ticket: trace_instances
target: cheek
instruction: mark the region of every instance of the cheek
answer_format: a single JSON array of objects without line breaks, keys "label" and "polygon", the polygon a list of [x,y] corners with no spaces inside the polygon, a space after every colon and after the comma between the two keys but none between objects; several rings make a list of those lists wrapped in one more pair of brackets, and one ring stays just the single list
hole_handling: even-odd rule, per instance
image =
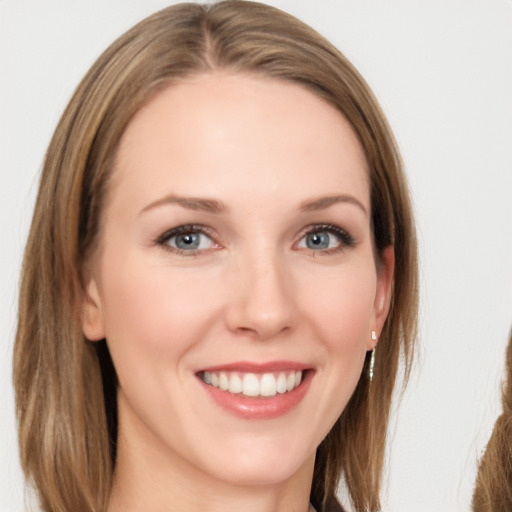
[{"label": "cheek", "polygon": [[341,268],[330,274],[309,279],[307,286],[310,291],[304,301],[303,311],[308,317],[318,337],[322,342],[321,348],[327,362],[325,369],[325,398],[331,405],[325,408],[334,412],[332,418],[333,422],[344,408],[360,378],[369,339],[373,315],[376,286],[376,272],[372,260],[368,259],[367,264],[353,265]]},{"label": "cheek", "polygon": [[345,408],[360,378],[366,352],[366,346],[370,333],[376,287],[376,272],[371,256],[360,261],[335,268],[310,268],[309,274],[303,272],[298,295],[301,307],[300,313],[309,327],[312,338],[316,340],[315,348],[318,359],[323,362],[318,366],[314,385],[320,390],[315,394],[315,405],[310,419],[315,431],[310,435],[319,435],[319,443],[330,430]]},{"label": "cheek", "polygon": [[318,275],[309,275],[303,286],[308,292],[303,294],[303,310],[305,315],[309,316],[318,331],[323,333],[322,337],[331,350],[341,350],[360,347],[361,343],[364,350],[370,334],[370,327],[373,314],[376,288],[376,273],[372,260],[368,264],[352,265]]},{"label": "cheek", "polygon": [[[186,270],[177,271],[161,264],[150,265],[147,261],[138,261],[137,257],[132,257],[110,267],[102,280],[103,284],[102,290],[105,326],[108,343],[119,373],[122,366],[136,363],[142,360],[149,361],[158,366],[174,368],[177,358],[184,353],[208,330],[210,323],[214,321],[218,298],[210,279],[199,278],[199,274]],[[134,370],[138,372],[142,366],[137,364]]]}]

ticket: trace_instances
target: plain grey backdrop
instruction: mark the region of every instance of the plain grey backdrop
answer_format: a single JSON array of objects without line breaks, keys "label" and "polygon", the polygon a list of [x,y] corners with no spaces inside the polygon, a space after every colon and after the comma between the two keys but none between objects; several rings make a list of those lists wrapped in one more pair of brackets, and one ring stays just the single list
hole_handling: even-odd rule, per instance
[{"label": "plain grey backdrop", "polygon": [[[407,167],[417,214],[421,255],[422,291],[420,354],[410,385],[389,432],[389,458],[384,501],[386,510],[397,512],[467,512],[478,460],[499,410],[499,388],[504,366],[503,355],[512,318],[512,2],[508,0],[268,0],[272,4],[294,14],[324,34],[350,58],[375,91],[393,127]],[[153,0],[0,0],[0,505],[0,512],[24,511],[24,486],[17,456],[11,364],[16,317],[17,281],[44,151],[63,108],[84,73],[104,48],[135,22],[172,2]]]}]

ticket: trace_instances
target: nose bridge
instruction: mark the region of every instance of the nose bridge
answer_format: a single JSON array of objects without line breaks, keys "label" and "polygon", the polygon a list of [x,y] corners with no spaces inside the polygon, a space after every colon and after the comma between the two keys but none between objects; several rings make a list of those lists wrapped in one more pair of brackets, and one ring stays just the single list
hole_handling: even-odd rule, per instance
[{"label": "nose bridge", "polygon": [[262,339],[268,338],[281,332],[288,330],[293,326],[295,318],[295,306],[293,298],[291,277],[283,254],[267,244],[260,244],[258,248],[253,247],[242,255],[239,259],[235,276],[236,288],[236,293],[229,312],[229,321],[231,329],[241,332],[249,332]]}]

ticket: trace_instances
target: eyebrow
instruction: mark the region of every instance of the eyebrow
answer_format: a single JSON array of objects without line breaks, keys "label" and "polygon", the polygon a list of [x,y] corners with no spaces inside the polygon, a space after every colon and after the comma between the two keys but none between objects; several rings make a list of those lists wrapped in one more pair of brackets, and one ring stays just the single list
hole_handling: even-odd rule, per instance
[{"label": "eyebrow", "polygon": [[348,203],[353,205],[357,207],[363,211],[367,216],[368,214],[366,207],[358,199],[351,195],[335,195],[333,196],[328,196],[322,197],[312,200],[301,203],[300,208],[303,211],[314,211],[326,209],[335,204],[340,203]]},{"label": "eyebrow", "polygon": [[[224,203],[214,199],[191,197],[185,197],[173,195],[168,195],[144,207],[139,213],[139,215],[149,210],[168,204],[176,204],[187,209],[197,211],[204,211],[215,214],[225,213],[228,209]],[[362,203],[352,195],[337,195],[333,196],[328,196],[306,201],[301,203],[299,209],[302,211],[316,211],[326,209],[335,204],[342,203],[347,203],[352,204],[360,209],[367,215],[368,213],[366,209]]]},{"label": "eyebrow", "polygon": [[217,214],[225,213],[227,209],[226,205],[218,200],[192,197],[185,197],[173,195],[168,195],[144,207],[139,213],[139,215],[160,206],[168,204],[176,204],[182,207],[190,210],[201,211]]}]

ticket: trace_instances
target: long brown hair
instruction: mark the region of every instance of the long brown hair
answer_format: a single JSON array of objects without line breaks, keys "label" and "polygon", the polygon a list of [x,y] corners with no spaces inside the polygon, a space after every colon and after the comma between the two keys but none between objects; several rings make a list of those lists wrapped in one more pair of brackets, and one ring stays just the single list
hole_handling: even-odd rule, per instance
[{"label": "long brown hair", "polygon": [[480,462],[472,503],[473,512],[504,512],[512,510],[512,331],[511,329],[506,355],[506,377],[502,390],[502,413],[497,420],[483,456]]},{"label": "long brown hair", "polygon": [[311,499],[318,508],[334,502],[338,482],[343,475],[356,511],[377,511],[380,507],[379,496],[391,400],[400,360],[404,362],[406,378],[410,372],[417,321],[417,250],[411,205],[400,157],[389,126],[372,92],[348,60],[333,46],[307,25],[272,7],[247,1],[230,0],[212,5],[184,4],[171,6],[145,19],[113,43],[98,59],[75,92],[56,129],[46,155],[34,215],[23,263],[14,365],[14,374],[21,460],[25,473],[37,489],[44,511],[104,511],[109,496],[115,462],[116,425],[115,374],[104,345],[85,340],[80,327],[80,307],[83,296],[81,271],[97,240],[102,205],[121,136],[133,115],[160,90],[182,77],[219,70],[263,76],[297,83],[329,102],[346,117],[361,140],[369,166],[373,231],[377,257],[391,244],[395,250],[396,264],[391,309],[379,342],[372,385],[368,378],[369,353],[352,399],[317,451]]}]

